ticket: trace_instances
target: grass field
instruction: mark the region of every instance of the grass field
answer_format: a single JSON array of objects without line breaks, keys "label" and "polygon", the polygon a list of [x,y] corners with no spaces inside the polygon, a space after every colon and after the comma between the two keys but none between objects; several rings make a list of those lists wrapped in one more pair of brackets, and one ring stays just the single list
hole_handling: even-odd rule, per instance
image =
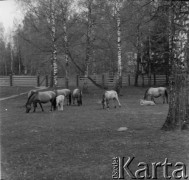
[{"label": "grass field", "polygon": [[2,86],[4,87],[0,87],[0,98],[8,97],[14,95],[21,94],[19,93],[24,93],[32,89],[36,89],[33,87],[34,88],[30,87],[10,87]]},{"label": "grass field", "polygon": [[[0,102],[1,106],[0,114],[1,116],[1,164],[2,178],[8,180],[67,180],[108,180],[112,179],[112,158],[116,156],[135,157],[130,169],[133,171],[137,170],[137,164],[141,161],[149,163],[156,162],[164,162],[165,158],[174,164],[178,161],[184,162],[187,166],[187,172],[189,176],[189,151],[189,135],[188,131],[182,131],[166,132],[160,130],[165,120],[168,109],[168,104],[162,104],[162,99],[157,100],[157,106],[140,106],[139,99],[143,97],[145,89],[141,88],[128,87],[122,90],[123,96],[119,97],[122,107],[115,109],[111,107],[110,111],[101,109],[103,108],[98,102],[101,97],[101,91],[93,91],[89,94],[84,94],[82,107],[74,106],[69,107],[64,105],[64,112],[49,112],[50,108],[50,104],[44,105],[45,112],[41,112],[39,107],[36,113],[32,113],[26,114],[24,106],[26,102],[26,95]],[[158,170],[158,179],[163,179],[162,171]],[[116,131],[121,127],[127,127],[127,131]],[[126,174],[124,179],[129,179]],[[171,172],[175,168],[169,168]]]}]

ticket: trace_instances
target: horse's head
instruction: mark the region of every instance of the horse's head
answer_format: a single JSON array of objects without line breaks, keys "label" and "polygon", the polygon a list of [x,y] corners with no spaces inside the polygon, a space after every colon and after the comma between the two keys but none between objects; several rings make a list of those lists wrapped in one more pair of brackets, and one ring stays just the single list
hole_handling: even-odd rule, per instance
[{"label": "horse's head", "polygon": [[148,95],[148,92],[150,88],[148,88],[145,92],[144,96],[144,100],[146,100]]},{"label": "horse's head", "polygon": [[26,113],[29,113],[31,109],[31,104],[26,103],[25,108],[26,106]]},{"label": "horse's head", "polygon": [[25,104],[26,109],[26,113],[29,113],[31,109],[31,105],[33,101],[33,99],[34,99],[37,92],[38,91],[31,91],[31,93],[29,97],[28,98],[26,105]]}]

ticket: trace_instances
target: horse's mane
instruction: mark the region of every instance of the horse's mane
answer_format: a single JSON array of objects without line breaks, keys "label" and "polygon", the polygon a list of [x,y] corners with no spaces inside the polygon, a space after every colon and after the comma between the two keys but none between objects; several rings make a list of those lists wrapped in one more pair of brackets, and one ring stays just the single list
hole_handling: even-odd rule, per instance
[{"label": "horse's mane", "polygon": [[28,98],[27,102],[25,103],[28,104],[30,100],[33,96],[35,94],[39,92],[36,91],[32,91],[29,97]]},{"label": "horse's mane", "polygon": [[149,89],[151,88],[149,88],[145,91],[144,98],[145,99]]}]

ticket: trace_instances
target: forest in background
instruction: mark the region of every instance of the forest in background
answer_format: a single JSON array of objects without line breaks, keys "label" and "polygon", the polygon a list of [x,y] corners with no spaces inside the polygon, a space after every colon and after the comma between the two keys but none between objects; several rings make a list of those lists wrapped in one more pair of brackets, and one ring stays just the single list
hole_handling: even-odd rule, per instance
[{"label": "forest in background", "polygon": [[[103,73],[116,74],[118,69],[117,62],[117,30],[116,7],[116,1],[84,0],[74,1],[58,0],[52,2],[54,5],[56,37],[54,41],[56,45],[58,70],[58,75],[64,76],[66,72],[66,51],[69,51],[68,61],[69,65],[69,74],[83,74],[86,70],[86,63],[88,63],[89,74],[101,74]],[[125,0],[120,2],[121,45],[122,73],[143,74],[148,74],[150,71],[154,73],[163,74],[167,73],[169,63],[168,52],[168,24],[168,9],[162,1],[142,0]],[[23,25],[19,25],[13,35],[13,44],[5,44],[3,37],[3,27],[0,28],[2,34],[0,42],[0,63],[1,67],[0,72],[1,75],[18,74],[27,74],[31,75],[42,74],[49,74],[52,68],[52,52],[53,50],[50,18],[52,9],[50,0],[42,1],[35,1],[23,0],[25,1],[17,1],[25,14]],[[75,62],[83,71],[82,73],[70,59],[73,58]],[[65,27],[66,25],[67,42],[65,42]],[[88,31],[90,25],[91,30],[90,35]],[[87,55],[90,46],[89,59]]]},{"label": "forest in background", "polygon": [[72,0],[37,0],[33,1],[29,0],[18,0],[18,2],[25,13],[23,24],[19,26],[12,36],[14,43],[5,43],[3,35],[3,26],[0,27],[1,38],[0,41],[0,75],[18,74],[33,75],[39,74],[46,75],[51,75],[51,86],[57,87],[57,76],[65,76],[67,80],[71,75],[78,74],[85,75],[95,84],[94,80],[89,75],[106,73],[118,76],[117,91],[121,86],[121,79],[123,72],[135,75],[135,85],[138,86],[138,76],[146,74],[151,79],[152,74],[166,74],[169,78],[169,111],[163,129],[187,129],[189,126],[189,43],[189,1],[141,0],[80,0],[76,1]]}]

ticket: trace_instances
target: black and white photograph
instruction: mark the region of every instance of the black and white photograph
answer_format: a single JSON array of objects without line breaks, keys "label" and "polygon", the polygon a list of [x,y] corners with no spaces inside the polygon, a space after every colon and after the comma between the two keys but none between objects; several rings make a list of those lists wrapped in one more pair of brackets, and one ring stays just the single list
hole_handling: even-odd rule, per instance
[{"label": "black and white photograph", "polygon": [[189,1],[185,0],[0,0],[0,161],[0,180],[72,180],[151,179],[164,180],[189,179]]}]

